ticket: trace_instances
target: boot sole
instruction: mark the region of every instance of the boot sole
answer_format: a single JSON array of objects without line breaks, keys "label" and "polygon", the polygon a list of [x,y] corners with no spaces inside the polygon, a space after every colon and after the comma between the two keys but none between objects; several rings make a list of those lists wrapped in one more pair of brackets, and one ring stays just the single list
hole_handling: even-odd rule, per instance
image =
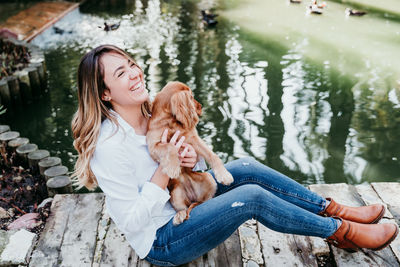
[{"label": "boot sole", "polygon": [[382,205],[383,208],[380,214],[371,222],[368,224],[373,224],[377,223],[381,220],[385,213],[385,209],[386,210],[384,206]]},{"label": "boot sole", "polygon": [[390,244],[396,237],[398,235],[399,229],[397,225],[396,226],[396,230],[394,234],[392,236],[386,243],[381,246],[377,248],[371,249],[375,251],[380,250],[384,248]]}]

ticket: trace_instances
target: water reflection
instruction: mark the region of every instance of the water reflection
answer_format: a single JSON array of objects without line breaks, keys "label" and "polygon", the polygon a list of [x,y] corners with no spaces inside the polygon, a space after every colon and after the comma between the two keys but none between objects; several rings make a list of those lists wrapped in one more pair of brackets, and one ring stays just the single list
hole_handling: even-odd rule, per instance
[{"label": "water reflection", "polygon": [[[178,80],[188,84],[203,107],[203,116],[198,126],[199,134],[216,152],[225,161],[245,156],[251,156],[305,184],[328,182],[342,182],[357,183],[382,180],[398,181],[400,149],[399,133],[400,117],[400,85],[393,81],[393,72],[387,73],[367,59],[361,65],[369,67],[366,73],[360,69],[349,75],[346,54],[339,53],[336,57],[306,57],[311,45],[315,41],[312,37],[287,34],[284,38],[288,45],[241,28],[237,24],[220,17],[217,29],[207,29],[200,23],[200,8],[216,5],[215,1],[184,1],[136,0],[131,1],[105,1],[98,5],[92,1],[87,1],[84,7],[69,16],[67,20],[60,21],[57,26],[71,33],[59,35],[50,30],[35,42],[45,50],[49,77],[49,93],[47,98],[41,99],[40,106],[28,107],[24,116],[20,113],[10,114],[8,119],[11,125],[42,147],[63,158],[63,162],[69,162],[70,170],[76,157],[70,134],[70,120],[76,108],[76,70],[80,57],[91,48],[104,43],[116,44],[132,53],[139,65],[143,67],[150,94],[154,96],[168,81]],[[121,26],[117,31],[105,32],[100,28],[105,20],[111,23],[121,21]],[[270,25],[281,23],[279,19]]]}]

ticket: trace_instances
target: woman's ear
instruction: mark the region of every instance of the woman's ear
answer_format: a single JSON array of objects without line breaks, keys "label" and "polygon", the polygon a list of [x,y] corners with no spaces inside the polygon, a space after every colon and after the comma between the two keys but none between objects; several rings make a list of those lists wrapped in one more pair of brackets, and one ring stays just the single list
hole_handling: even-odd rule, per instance
[{"label": "woman's ear", "polygon": [[110,101],[111,99],[111,95],[110,91],[106,89],[106,91],[105,89],[102,95],[101,98],[103,101]]}]

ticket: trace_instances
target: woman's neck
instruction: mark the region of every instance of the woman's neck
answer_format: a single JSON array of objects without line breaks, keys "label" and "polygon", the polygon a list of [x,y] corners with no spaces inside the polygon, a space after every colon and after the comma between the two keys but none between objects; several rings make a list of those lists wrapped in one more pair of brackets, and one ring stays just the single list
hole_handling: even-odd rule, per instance
[{"label": "woman's neck", "polygon": [[141,110],[141,106],[133,106],[135,107],[128,108],[114,107],[114,110],[131,126],[132,126],[135,131],[136,134],[142,135],[146,135],[147,131],[148,118],[144,117]]}]

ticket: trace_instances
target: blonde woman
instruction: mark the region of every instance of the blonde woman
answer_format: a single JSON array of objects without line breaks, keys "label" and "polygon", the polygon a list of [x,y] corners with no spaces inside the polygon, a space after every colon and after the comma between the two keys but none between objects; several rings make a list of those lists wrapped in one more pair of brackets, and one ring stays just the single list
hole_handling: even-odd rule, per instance
[{"label": "blonde woman", "polygon": [[[280,232],[323,237],[338,247],[353,251],[361,248],[380,249],[388,245],[397,236],[398,228],[395,224],[376,224],[384,215],[384,208],[381,204],[354,208],[341,205],[330,199],[325,199],[307,189],[293,180],[263,165],[252,158],[239,159],[226,164],[226,168],[234,176],[234,182],[227,186],[219,184],[215,197],[194,208],[189,219],[177,226],[172,225],[172,219],[175,213],[169,202],[169,194],[167,188],[169,177],[163,173],[157,163],[152,160],[147,149],[145,136],[151,110],[142,70],[127,53],[115,46],[105,45],[91,50],[81,60],[78,71],[78,94],[79,106],[72,122],[74,145],[79,155],[75,168],[75,183],[80,187],[86,186],[90,191],[99,186],[105,194],[106,209],[118,228],[124,233],[127,240],[139,257],[157,265],[166,266],[180,265],[191,261],[215,247],[229,237],[246,220],[254,218],[269,228]],[[184,143],[184,137],[177,132],[167,141],[165,131],[161,142],[169,142],[179,148],[181,165],[187,167],[194,167],[197,160],[197,154],[190,145]]]}]

